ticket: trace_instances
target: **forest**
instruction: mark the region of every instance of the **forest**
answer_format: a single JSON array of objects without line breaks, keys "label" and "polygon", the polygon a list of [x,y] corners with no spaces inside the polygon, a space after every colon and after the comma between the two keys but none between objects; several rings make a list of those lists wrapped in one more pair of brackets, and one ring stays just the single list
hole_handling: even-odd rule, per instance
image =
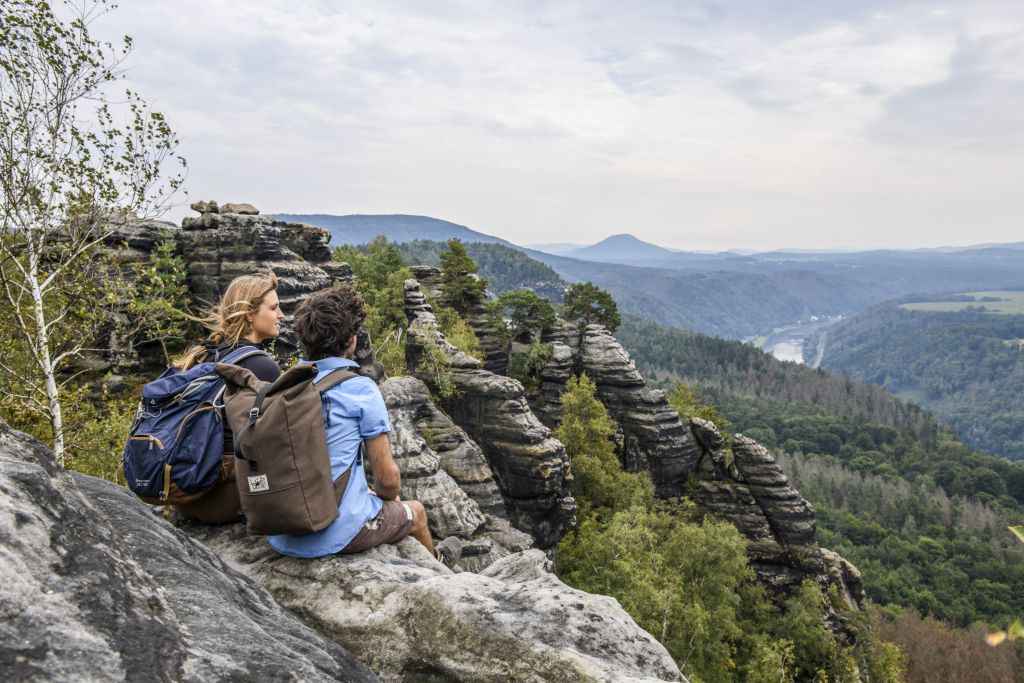
[{"label": "forest", "polygon": [[[477,242],[464,243],[465,250],[474,261],[481,274],[487,279],[489,289],[496,294],[519,289],[528,289],[553,302],[560,302],[567,285],[557,273],[546,265],[529,257],[521,251],[501,244]],[[448,248],[444,242],[416,240],[394,245],[405,262],[411,265],[440,265],[441,254]]]},{"label": "forest", "polygon": [[988,311],[985,300],[954,310],[910,310],[896,302],[875,307],[828,328],[823,366],[832,371],[846,374],[862,381],[883,386],[891,392],[926,407],[952,428],[963,442],[977,449],[1014,459],[1024,459],[1024,345],[1024,315],[1002,314]]},{"label": "forest", "polygon": [[627,318],[617,334],[639,367],[669,388],[682,381],[715,410],[728,430],[755,438],[775,452],[798,488],[817,510],[820,543],[842,553],[862,569],[868,594],[877,604],[910,607],[963,628],[978,621],[1005,626],[1024,613],[1024,551],[1005,527],[1024,519],[1024,466],[970,449],[925,411],[889,395],[880,388],[791,363],[784,363],[749,345],[697,335]]}]

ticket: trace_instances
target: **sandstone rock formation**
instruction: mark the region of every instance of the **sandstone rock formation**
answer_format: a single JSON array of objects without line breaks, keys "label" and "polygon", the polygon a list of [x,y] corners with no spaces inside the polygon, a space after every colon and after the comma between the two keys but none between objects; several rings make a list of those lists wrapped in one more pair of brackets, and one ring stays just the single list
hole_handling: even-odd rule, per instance
[{"label": "sandstone rock formation", "polygon": [[541,373],[541,387],[534,402],[537,412],[549,426],[556,426],[561,417],[560,396],[570,375],[584,373],[595,383],[598,396],[621,430],[620,458],[625,468],[632,471],[649,470],[659,496],[672,497],[681,495],[700,455],[700,449],[689,430],[668,404],[664,392],[648,387],[645,380],[616,339],[602,326],[594,324],[582,328],[561,320],[554,330],[544,340],[554,345],[553,358]]},{"label": "sandstone rock formation", "polygon": [[[669,498],[681,495],[694,484],[693,499],[709,511],[734,524],[747,539],[751,565],[763,583],[780,599],[792,593],[805,578],[817,581],[824,589],[834,585],[852,609],[859,607],[864,599],[855,568],[837,555],[824,555],[816,540],[816,524],[813,507],[795,490],[768,451],[754,440],[736,434],[731,451],[726,450],[724,440],[713,423],[693,418],[684,423],[661,391],[651,389],[617,340],[600,325],[590,325],[582,330],[569,323],[561,323],[550,336],[552,343],[562,347],[542,373],[542,388],[537,401],[540,414],[550,420],[560,415],[551,398],[560,394],[569,370],[586,373],[596,383],[597,393],[622,432],[620,456],[626,469],[648,469],[659,496]],[[833,556],[842,560],[839,567],[825,559]],[[851,585],[842,582],[850,576]]]},{"label": "sandstone rock formation", "polygon": [[321,636],[276,604],[267,592],[231,568],[209,550],[175,530],[125,490],[103,481],[58,470],[51,453],[36,441],[0,422],[0,617],[0,666],[5,680],[182,681],[235,680],[371,681],[377,678],[336,643]]},{"label": "sandstone rock formation", "polygon": [[392,431],[389,436],[394,456],[402,474],[402,498],[420,500],[427,509],[432,536],[444,542],[452,562],[461,570],[479,571],[507,555],[530,548],[533,544],[532,537],[510,526],[500,492],[481,449],[433,403],[426,385],[413,376],[387,379],[380,387],[390,414]]},{"label": "sandstone rock formation", "polygon": [[[483,355],[482,367],[490,372],[501,375],[507,374],[508,366],[508,349],[505,343],[496,333],[490,321],[484,301],[477,301],[472,304],[468,315],[464,316],[474,332],[480,344]],[[426,299],[444,302],[441,271],[434,266],[417,265],[409,267],[412,273]]]},{"label": "sandstone rock formation", "polygon": [[532,534],[539,547],[546,548],[557,543],[575,520],[575,502],[568,490],[569,464],[564,447],[535,416],[529,406],[522,385],[517,381],[483,369],[482,363],[450,345],[438,329],[436,318],[417,281],[408,280],[405,293],[406,312],[410,322],[407,344],[407,365],[415,375],[429,385],[436,384],[437,378],[425,360],[429,345],[435,347],[448,358],[452,382],[457,392],[455,396],[441,402],[445,411],[482,449],[503,495],[508,516],[515,527]]},{"label": "sandstone rock formation", "polygon": [[334,556],[311,561],[276,556],[262,539],[245,536],[241,526],[225,528],[197,528],[195,533],[213,550],[265,587],[280,603],[322,633],[329,633],[385,680],[558,681],[682,680],[681,674],[663,647],[629,618],[613,598],[584,593],[563,585],[550,571],[546,557],[539,549],[517,553],[499,560],[480,573],[451,573],[412,539],[354,556]]},{"label": "sandstone rock formation", "polygon": [[[202,215],[184,218],[180,229],[169,223],[155,221],[127,222],[116,225],[105,244],[108,251],[123,267],[146,260],[160,241],[173,241],[177,252],[186,263],[188,286],[194,309],[198,310],[218,300],[232,279],[238,276],[272,269],[279,279],[278,294],[286,316],[275,349],[282,360],[290,360],[298,354],[298,346],[291,325],[293,312],[306,296],[337,283],[352,281],[352,273],[349,265],[331,261],[328,231],[304,224],[290,223],[259,214],[257,209],[248,204],[218,204],[213,201],[200,201],[191,206]],[[382,372],[374,360],[369,340],[363,332],[356,353],[363,373],[379,380]],[[119,358],[128,365],[133,361],[127,340],[114,338],[108,341],[108,358]]]},{"label": "sandstone rock formation", "polygon": [[[848,609],[861,608],[865,598],[860,572],[849,562],[837,554],[817,545],[814,509],[792,486],[769,452],[756,441],[738,434],[734,436],[731,453],[725,452],[723,439],[712,423],[694,418],[691,425],[705,449],[698,466],[694,499],[706,509],[733,523],[748,540],[748,554],[751,565],[761,581],[777,596],[790,595],[805,580],[813,579],[827,592],[833,588]],[[826,619],[835,632],[843,636],[851,635],[833,604],[828,604]]]},{"label": "sandstone rock formation", "polygon": [[[767,450],[752,440],[738,435],[731,451],[726,451],[724,440],[713,424],[699,419],[684,421],[669,405],[664,392],[650,388],[621,345],[604,327],[594,324],[583,327],[560,319],[543,341],[552,345],[552,357],[541,372],[539,389],[528,396],[533,413],[549,428],[556,428],[561,419],[561,395],[570,377],[584,372],[595,382],[597,394],[618,427],[617,448],[624,469],[649,471],[658,497],[673,498],[689,493],[705,509],[733,523],[747,539],[750,563],[763,583],[780,599],[792,593],[804,579],[813,579],[826,588],[833,585],[854,609],[864,600],[857,569],[837,555],[822,550],[816,543],[814,509],[794,490]],[[432,317],[417,283],[407,284],[407,312],[413,321]],[[427,278],[433,297],[440,297],[437,269],[420,268],[413,271]],[[457,424],[473,418],[457,405],[452,414]],[[478,327],[488,324],[479,311],[468,313]]]}]

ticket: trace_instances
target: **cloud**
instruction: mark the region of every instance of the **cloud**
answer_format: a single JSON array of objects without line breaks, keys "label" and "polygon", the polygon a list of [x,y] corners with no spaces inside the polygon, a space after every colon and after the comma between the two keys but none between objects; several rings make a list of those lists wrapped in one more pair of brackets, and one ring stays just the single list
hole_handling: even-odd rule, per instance
[{"label": "cloud", "polygon": [[251,201],[266,211],[422,213],[485,229],[518,242],[545,241],[555,230],[568,241],[591,241],[628,229],[652,241],[683,248],[817,246],[855,234],[867,244],[956,243],[958,234],[952,224],[936,235],[936,214],[965,221],[986,206],[986,240],[996,241],[1019,229],[1007,181],[1020,158],[998,153],[1001,142],[1017,146],[1021,137],[1021,44],[1024,9],[1016,3],[814,2],[761,1],[680,3],[658,0],[627,6],[619,2],[516,3],[412,2],[347,3],[225,0],[134,0],[96,24],[110,38],[126,32],[137,38],[128,73],[130,84],[170,117],[190,164],[189,190],[198,197]]},{"label": "cloud", "polygon": [[948,75],[943,79],[896,93],[886,100],[883,116],[870,127],[870,135],[883,142],[900,144],[937,145],[960,149],[978,147],[1002,151],[1024,144],[1024,126],[1020,117],[1024,108],[1024,73],[1018,69],[1024,56],[1024,34],[1013,33],[975,38],[962,37],[949,61]]}]

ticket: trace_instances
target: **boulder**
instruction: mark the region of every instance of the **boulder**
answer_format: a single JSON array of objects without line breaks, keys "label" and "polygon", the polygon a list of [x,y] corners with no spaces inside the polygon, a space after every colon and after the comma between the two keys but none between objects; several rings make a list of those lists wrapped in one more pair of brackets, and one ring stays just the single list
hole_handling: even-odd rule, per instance
[{"label": "boulder", "polygon": [[274,602],[268,592],[168,524],[125,490],[105,481],[64,472],[56,466],[52,454],[36,441],[0,422],[0,584],[0,667],[6,680],[175,681],[237,680],[373,681],[377,678],[336,643],[316,633]]},{"label": "boulder", "polygon": [[227,203],[220,206],[220,213],[229,214],[252,215],[257,215],[260,213],[258,209],[251,204],[247,203]]},{"label": "boulder", "polygon": [[190,204],[191,209],[201,214],[208,213],[219,213],[219,208],[217,202],[213,201],[198,201]]},{"label": "boulder", "polygon": [[193,533],[232,565],[252,577],[288,609],[322,633],[330,634],[386,681],[419,680],[500,681],[571,681],[684,680],[667,652],[654,638],[638,627],[613,598],[585,593],[566,586],[550,572],[550,563],[542,551],[530,550],[506,556],[479,573],[451,573],[412,538],[353,556],[331,556],[314,560],[279,557],[262,539],[245,536],[242,525],[227,527],[193,527]]}]

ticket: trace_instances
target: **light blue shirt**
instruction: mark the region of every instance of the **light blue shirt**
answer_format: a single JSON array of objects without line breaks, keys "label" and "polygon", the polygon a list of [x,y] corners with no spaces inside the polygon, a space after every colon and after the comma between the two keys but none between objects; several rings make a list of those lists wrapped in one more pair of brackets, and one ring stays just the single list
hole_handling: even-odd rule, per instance
[{"label": "light blue shirt", "polygon": [[[352,469],[339,509],[339,514],[336,520],[323,530],[306,535],[274,535],[269,537],[270,545],[279,553],[303,558],[318,557],[339,552],[349,544],[367,522],[377,516],[382,508],[382,500],[369,492],[364,466],[359,456],[361,441],[390,431],[389,416],[382,396],[376,384],[370,378],[358,376],[333,387],[325,394],[323,404],[327,446],[331,461],[332,477],[336,480],[348,467]],[[359,367],[357,363],[347,358],[331,357],[314,362],[318,372],[315,382],[319,382],[334,369]]]}]

